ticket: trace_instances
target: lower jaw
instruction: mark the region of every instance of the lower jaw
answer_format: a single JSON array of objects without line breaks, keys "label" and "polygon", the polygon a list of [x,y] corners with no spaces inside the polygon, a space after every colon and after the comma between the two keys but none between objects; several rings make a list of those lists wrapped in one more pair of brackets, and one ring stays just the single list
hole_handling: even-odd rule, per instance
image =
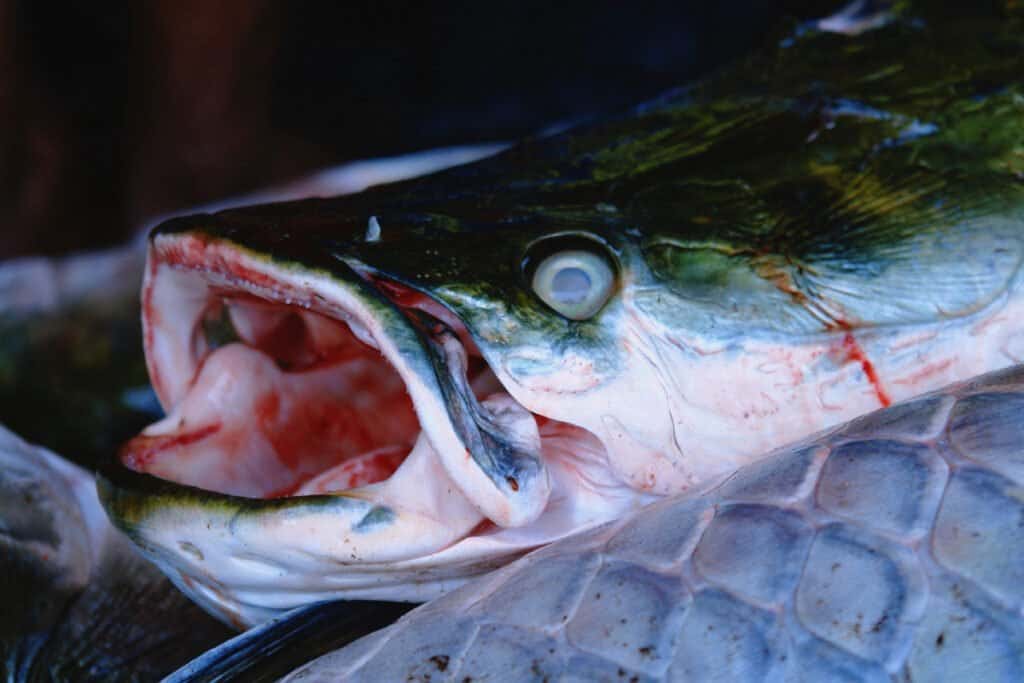
[{"label": "lower jaw", "polygon": [[[357,553],[342,551],[334,561],[367,566],[385,562],[414,562],[418,572],[426,568],[480,562],[491,568],[495,559],[512,555],[613,517],[642,500],[607,474],[604,449],[597,439],[584,430],[537,416],[544,460],[554,480],[553,496],[541,519],[520,529],[503,529],[492,524],[475,509],[448,476],[422,431],[400,382],[384,403],[394,408],[389,438],[347,440],[353,448],[337,449],[351,420],[331,424],[330,396],[310,397],[310,387],[335,387],[352,379],[353,371],[329,363],[299,371],[285,371],[264,352],[236,343],[214,350],[201,363],[188,393],[165,419],[149,428],[123,448],[120,461],[132,470],[209,492],[210,500],[223,499],[218,494],[265,501],[268,516],[274,514],[275,501],[296,503],[326,495],[367,501],[389,511],[391,531],[374,539],[364,535]],[[390,566],[388,587],[379,594],[381,569],[372,570],[372,598],[417,599],[424,589],[402,591],[402,568]],[[501,387],[483,364],[477,364],[472,382],[481,395]],[[276,396],[278,424],[271,424],[262,405],[268,396]],[[340,520],[334,528],[317,527],[317,533],[343,535],[349,531]],[[289,399],[287,383],[299,382],[304,389]],[[334,395],[338,415],[351,397]],[[308,406],[315,403],[322,419],[310,418]],[[322,549],[306,548],[302,552],[331,553],[327,543]],[[397,381],[383,374],[375,378],[378,384]],[[282,476],[252,476],[252,472],[276,472]],[[345,364],[366,360],[350,354]],[[285,419],[290,403],[298,415]],[[230,407],[235,423],[222,410]],[[259,384],[259,390],[252,390],[247,381]],[[280,452],[290,444],[292,452]]]},{"label": "lower jaw", "polygon": [[[251,626],[288,609],[325,599],[363,599],[420,602],[438,597],[470,579],[501,566],[525,552],[623,515],[653,500],[615,482],[599,465],[604,450],[593,436],[559,423],[543,423],[545,454],[552,477],[553,494],[542,517],[523,528],[501,528],[488,523],[473,511],[453,505],[438,518],[414,503],[415,492],[432,497],[419,482],[432,482],[434,494],[448,485],[438,460],[413,453],[387,482],[340,494],[299,496],[257,501],[194,491],[181,497],[171,483],[144,504],[145,514],[122,525],[180,587],[213,614],[237,626]],[[126,504],[125,486],[112,494],[108,487],[104,501],[113,514],[138,513],[138,504]]]}]

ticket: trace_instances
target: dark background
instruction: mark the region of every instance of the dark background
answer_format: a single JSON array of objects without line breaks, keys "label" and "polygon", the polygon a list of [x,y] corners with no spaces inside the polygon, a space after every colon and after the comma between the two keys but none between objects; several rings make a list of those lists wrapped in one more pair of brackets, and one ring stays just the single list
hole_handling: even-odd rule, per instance
[{"label": "dark background", "polygon": [[446,2],[414,4],[361,0],[350,2],[277,2],[270,0],[159,0],[124,4],[45,0],[0,0],[0,258],[26,254],[52,254],[113,244],[126,238],[146,217],[218,197],[240,193],[330,164],[446,145],[512,139],[557,124],[620,109],[707,72],[786,30],[783,16],[816,17],[842,3],[806,0],[703,2],[527,1],[515,3]]}]

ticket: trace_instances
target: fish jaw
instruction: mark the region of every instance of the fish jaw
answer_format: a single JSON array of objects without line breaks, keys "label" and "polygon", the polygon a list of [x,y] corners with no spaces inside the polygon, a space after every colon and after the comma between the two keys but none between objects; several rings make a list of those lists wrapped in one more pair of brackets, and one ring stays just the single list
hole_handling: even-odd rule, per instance
[{"label": "fish jaw", "polygon": [[[233,358],[223,362],[206,389],[217,389],[216,382],[238,384],[237,375],[251,373],[262,362],[267,374],[274,374],[273,363],[290,370],[292,383],[315,384],[319,373],[338,371],[321,382],[325,384],[351,382],[346,399],[359,400],[377,390],[371,386],[378,376],[363,377],[362,366],[372,362],[396,373],[409,398],[393,387],[388,390],[395,402],[410,400],[419,423],[452,477],[463,491],[478,492],[473,503],[499,526],[518,526],[533,520],[543,508],[549,489],[535,444],[518,449],[510,445],[504,459],[481,443],[476,431],[493,416],[458,387],[457,367],[449,369],[438,339],[444,332],[417,330],[398,309],[342,264],[331,274],[279,266],[227,242],[174,234],[154,237],[143,294],[143,323],[149,369],[158,397],[173,418],[178,407],[188,407],[188,390],[204,379],[205,366],[230,353],[238,357],[233,344],[210,351],[199,333],[204,309],[221,301],[248,295],[262,302],[283,304],[285,315],[299,315],[305,324],[300,333],[285,329],[282,346],[306,345],[309,359],[268,358],[277,352],[274,341],[267,342],[264,334],[246,338],[243,343],[270,346],[251,354],[251,359]],[[239,327],[250,328],[266,322],[264,315],[247,315],[238,306],[231,311],[250,323]],[[232,385],[214,408],[226,411],[243,396],[234,395]],[[286,401],[288,378],[281,378],[271,396]],[[282,429],[305,426],[301,420],[288,420]],[[491,470],[466,465],[471,460],[485,463]],[[364,418],[381,407],[375,406],[354,418]],[[276,435],[305,441],[309,435]],[[166,311],[175,311],[179,319],[166,320]],[[232,359],[242,371],[231,373]],[[460,402],[449,398],[457,392]]]},{"label": "fish jaw", "polygon": [[[100,494],[109,515],[182,590],[223,621],[239,626],[252,625],[293,606],[333,597],[418,601],[429,599],[534,547],[620,515],[652,499],[611,477],[602,444],[584,430],[533,415],[505,392],[478,357],[469,358],[465,333],[420,310],[403,310],[344,262],[320,270],[262,257],[234,243],[194,230],[158,233],[151,240],[143,292],[143,326],[150,377],[167,416],[130,441],[100,476]],[[214,315],[228,316],[237,338],[218,347],[203,328]],[[479,388],[469,381],[471,363]]]}]

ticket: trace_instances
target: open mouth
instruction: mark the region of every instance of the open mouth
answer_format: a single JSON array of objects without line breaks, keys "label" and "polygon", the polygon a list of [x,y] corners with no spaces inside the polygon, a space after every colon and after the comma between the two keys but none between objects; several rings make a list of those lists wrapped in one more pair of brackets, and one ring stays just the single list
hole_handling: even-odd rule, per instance
[{"label": "open mouth", "polygon": [[134,470],[221,493],[256,498],[271,498],[342,491],[383,481],[390,477],[410,452],[421,429],[402,378],[384,358],[364,329],[362,341],[353,330],[354,326],[319,313],[235,291],[209,287],[210,300],[191,327],[190,382],[165,419],[153,425],[123,448],[122,462]]},{"label": "open mouth", "polygon": [[[603,445],[587,430],[530,412],[508,394],[458,318],[431,298],[363,267],[341,263],[336,272],[325,273],[276,263],[227,241],[211,239],[198,232],[155,236],[142,298],[146,351],[151,379],[167,415],[124,446],[119,459],[128,469],[216,495],[273,502],[311,500],[318,496],[367,503],[360,514],[329,532],[349,543],[353,530],[365,533],[369,518],[380,538],[361,537],[358,550],[346,547],[346,562],[392,562],[439,555],[468,539],[492,538],[494,546],[474,545],[478,558],[499,545],[502,552],[521,551],[606,519],[637,500],[610,477]],[[341,552],[319,540],[325,555]]]}]

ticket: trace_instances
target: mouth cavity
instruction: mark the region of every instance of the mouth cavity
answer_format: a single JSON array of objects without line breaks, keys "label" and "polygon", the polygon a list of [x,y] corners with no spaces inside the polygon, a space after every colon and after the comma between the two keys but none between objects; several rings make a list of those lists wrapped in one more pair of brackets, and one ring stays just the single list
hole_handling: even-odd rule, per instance
[{"label": "mouth cavity", "polygon": [[385,480],[396,470],[412,447],[421,429],[401,378],[361,329],[362,341],[350,325],[325,315],[239,292],[210,287],[210,299],[191,326],[192,374],[183,395],[169,407],[168,415],[126,445],[120,457],[128,468],[204,489],[243,497],[272,498],[352,489]]},{"label": "mouth cavity", "polygon": [[[154,241],[142,296],[147,361],[154,387],[167,414],[123,447],[119,459],[129,469],[216,493],[262,499],[332,494],[375,499],[394,506],[411,505],[419,513],[461,526],[466,533],[526,525],[540,517],[551,493],[545,442],[552,443],[552,452],[565,453],[575,438],[592,459],[597,448],[590,432],[531,413],[507,394],[459,319],[429,296],[367,272],[355,273],[345,287],[357,297],[331,295],[314,276],[292,272],[250,255],[239,247],[186,235],[160,235]],[[456,498],[459,520],[440,519],[451,509]]]}]

